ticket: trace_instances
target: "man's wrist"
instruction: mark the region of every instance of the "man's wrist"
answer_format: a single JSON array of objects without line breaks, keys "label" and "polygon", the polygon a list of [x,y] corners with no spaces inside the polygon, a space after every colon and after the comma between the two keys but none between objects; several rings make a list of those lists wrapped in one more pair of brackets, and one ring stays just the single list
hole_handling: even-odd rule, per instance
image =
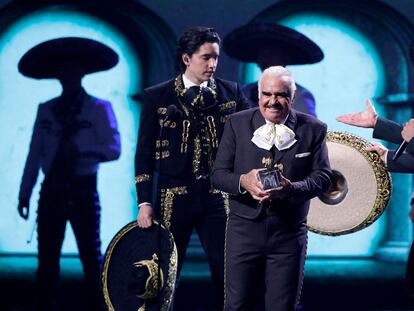
[{"label": "man's wrist", "polygon": [[244,194],[248,192],[247,191],[242,185],[242,179],[244,179],[245,174],[242,174],[241,176],[240,174],[239,183],[238,189],[240,194]]}]

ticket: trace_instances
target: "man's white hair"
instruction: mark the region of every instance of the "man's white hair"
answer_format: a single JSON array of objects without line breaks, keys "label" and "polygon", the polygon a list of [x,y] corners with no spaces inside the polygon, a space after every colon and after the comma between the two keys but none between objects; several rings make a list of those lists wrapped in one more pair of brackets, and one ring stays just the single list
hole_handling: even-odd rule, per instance
[{"label": "man's white hair", "polygon": [[261,82],[264,76],[272,76],[276,78],[282,79],[282,78],[286,77],[290,83],[289,82],[289,87],[291,95],[291,98],[293,98],[296,90],[296,85],[292,75],[289,70],[282,66],[271,66],[264,70],[258,82],[258,96],[260,99],[261,95]]}]

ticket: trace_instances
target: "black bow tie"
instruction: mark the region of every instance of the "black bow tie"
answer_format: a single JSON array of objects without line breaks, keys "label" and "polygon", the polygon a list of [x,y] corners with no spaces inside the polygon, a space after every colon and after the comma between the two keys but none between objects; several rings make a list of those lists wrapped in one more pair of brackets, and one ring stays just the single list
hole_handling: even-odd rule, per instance
[{"label": "black bow tie", "polygon": [[214,106],[216,102],[216,98],[214,93],[209,87],[191,86],[185,91],[183,98],[185,104],[191,109],[209,109],[210,107]]}]

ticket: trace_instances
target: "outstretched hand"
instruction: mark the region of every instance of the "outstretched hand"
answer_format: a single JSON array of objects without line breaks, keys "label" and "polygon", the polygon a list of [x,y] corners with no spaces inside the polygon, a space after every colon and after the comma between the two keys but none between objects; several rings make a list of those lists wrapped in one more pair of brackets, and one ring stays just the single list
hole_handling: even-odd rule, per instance
[{"label": "outstretched hand", "polygon": [[375,125],[378,117],[378,115],[374,107],[369,99],[366,102],[367,108],[365,111],[356,113],[347,114],[336,117],[336,120],[340,122],[354,126],[356,126],[366,128],[374,128]]},{"label": "outstretched hand", "polygon": [[19,215],[24,219],[27,220],[29,216],[29,200],[25,199],[19,199],[18,210]]}]

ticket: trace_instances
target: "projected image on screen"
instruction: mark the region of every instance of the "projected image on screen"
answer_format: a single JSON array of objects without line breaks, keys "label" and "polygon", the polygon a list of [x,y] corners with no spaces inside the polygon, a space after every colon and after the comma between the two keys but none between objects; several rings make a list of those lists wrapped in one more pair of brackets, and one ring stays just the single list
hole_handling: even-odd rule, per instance
[{"label": "projected image on screen", "polygon": [[[110,70],[88,75],[82,79],[82,85],[88,94],[110,101],[116,116],[121,137],[122,152],[119,160],[102,164],[98,173],[98,188],[102,209],[101,235],[104,249],[118,229],[134,218],[136,214],[135,192],[133,183],[134,177],[133,160],[138,129],[139,105],[130,99],[130,95],[141,89],[140,64],[135,52],[121,33],[109,24],[92,16],[77,12],[60,9],[49,9],[31,14],[17,21],[10,27],[0,34],[0,52],[2,56],[0,60],[0,108],[2,112],[0,116],[0,128],[5,134],[0,143],[0,188],[0,203],[2,207],[2,216],[0,222],[0,253],[36,253],[36,234],[31,244],[25,242],[30,236],[35,222],[39,188],[43,175],[39,176],[30,201],[30,217],[27,223],[17,215],[18,192],[22,175],[37,109],[39,104],[60,95],[61,87],[58,81],[54,79],[38,80],[25,77],[18,72],[17,65],[21,57],[31,48],[42,42],[61,37],[80,37],[93,39],[108,46],[119,55],[119,63]],[[67,226],[66,236],[63,253],[76,253],[77,251],[71,228]]]}]

